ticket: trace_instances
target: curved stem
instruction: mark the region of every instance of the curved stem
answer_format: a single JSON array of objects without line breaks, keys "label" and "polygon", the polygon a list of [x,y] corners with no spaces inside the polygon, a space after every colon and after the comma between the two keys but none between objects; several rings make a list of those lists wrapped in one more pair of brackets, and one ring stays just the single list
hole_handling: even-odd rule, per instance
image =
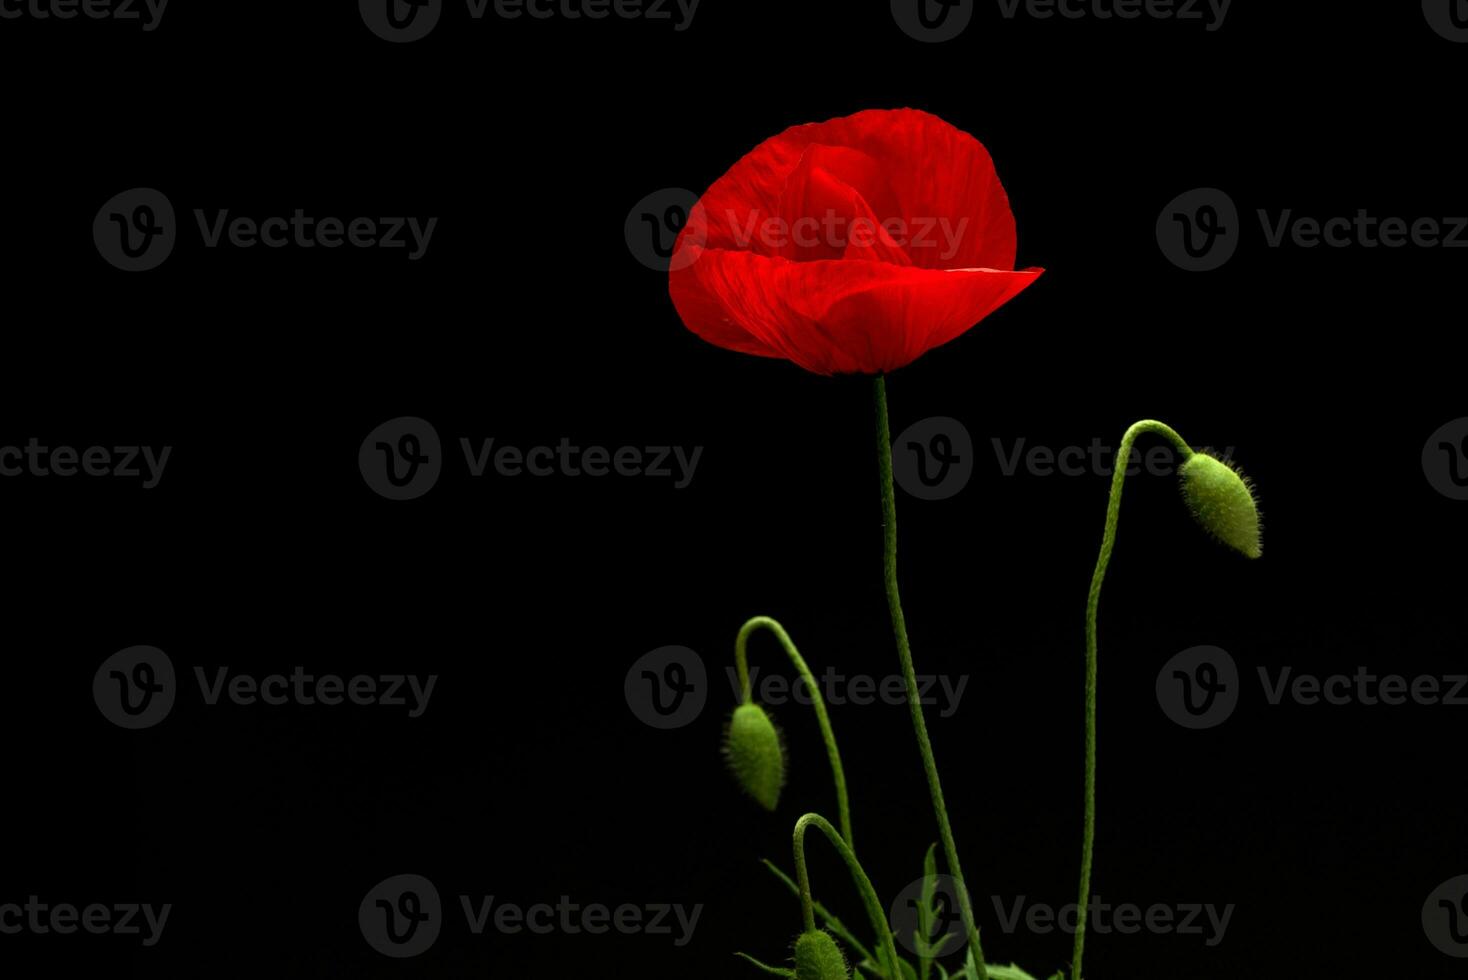
[{"label": "curved stem", "polygon": [[854,848],[848,796],[844,772],[837,744],[820,688],[807,664],[782,626],[771,617],[757,616],[747,621],[740,630],[735,640],[735,663],[743,703],[750,703],[752,691],[748,673],[746,648],[749,636],[759,629],[767,629],[777,638],[798,673],[809,689],[813,707],[826,748],[835,786],[841,832],[846,844]]},{"label": "curved stem", "polygon": [[878,455],[884,518],[884,576],[890,615],[905,681],[910,712],[936,816],[947,867],[956,883],[961,916],[974,957],[979,980],[989,980],[970,896],[964,880],[941,787],[939,775],[926,726],[898,588],[896,568],[896,551],[897,539],[891,441],[884,377],[879,375],[874,385],[877,420]]},{"label": "curved stem", "polygon": [[1085,763],[1084,817],[1081,863],[1076,929],[1074,933],[1071,980],[1080,980],[1085,933],[1088,912],[1094,845],[1096,765],[1097,614],[1103,581],[1115,542],[1124,480],[1135,440],[1142,433],[1155,433],[1171,441],[1185,461],[1194,452],[1176,431],[1157,420],[1142,420],[1131,426],[1124,435],[1115,460],[1103,538],[1090,586],[1086,610]]},{"label": "curved stem", "polygon": [[883,968],[887,976],[893,980],[902,980],[893,934],[879,898],[874,888],[851,849],[828,821],[817,814],[807,813],[797,820],[793,835],[793,845],[797,882],[801,900],[804,930],[808,932],[816,930],[813,902],[805,856],[804,838],[808,827],[813,826],[824,833],[846,863],[863,901],[872,926],[877,934],[881,952],[887,961]]}]

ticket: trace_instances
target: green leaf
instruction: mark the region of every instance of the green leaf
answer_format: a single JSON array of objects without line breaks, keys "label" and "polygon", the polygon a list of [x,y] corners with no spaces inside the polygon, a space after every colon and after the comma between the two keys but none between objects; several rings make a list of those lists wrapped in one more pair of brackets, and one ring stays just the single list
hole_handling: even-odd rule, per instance
[{"label": "green leaf", "polygon": [[957,938],[951,932],[934,940],[932,936],[939,923],[934,906],[937,888],[936,865],[936,842],[927,849],[924,861],[924,870],[918,908],[918,930],[913,939],[918,952],[918,980],[929,980],[934,962],[948,942]]},{"label": "green leaf", "polygon": [[742,952],[737,952],[733,955],[742,959],[768,974],[788,978],[795,978],[795,971],[790,969],[775,967],[764,963]]},{"label": "green leaf", "polygon": [[964,967],[953,974],[948,974],[940,964],[939,968],[943,980],[977,980],[976,968],[971,950],[966,956]]},{"label": "green leaf", "polygon": [[[990,963],[987,967],[988,973],[992,980],[1037,980],[1015,964],[1011,963],[1008,967]],[[1063,980],[1063,975],[1058,973],[1049,980]]]},{"label": "green leaf", "polygon": [[[987,972],[991,980],[1035,980],[1037,979],[1014,963],[1005,966],[991,963],[986,965]],[[938,965],[942,980],[977,980],[978,974],[973,951],[969,950],[967,954],[964,969],[950,975]],[[1051,976],[1048,980],[1065,980],[1063,970]]]},{"label": "green leaf", "polygon": [[922,884],[918,909],[918,933],[914,938],[914,944],[918,950],[918,970],[919,980],[928,980],[937,950],[930,943],[933,933],[935,922],[933,903],[936,891],[936,864],[935,853],[936,843],[928,848],[924,860]]}]

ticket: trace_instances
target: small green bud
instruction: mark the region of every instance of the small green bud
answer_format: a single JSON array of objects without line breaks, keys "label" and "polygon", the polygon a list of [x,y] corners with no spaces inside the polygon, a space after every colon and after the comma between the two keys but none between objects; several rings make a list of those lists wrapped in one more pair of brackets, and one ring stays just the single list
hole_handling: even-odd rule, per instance
[{"label": "small green bud", "polygon": [[849,974],[845,958],[834,939],[825,931],[812,931],[801,934],[795,945],[796,980],[849,980]]},{"label": "small green bud", "polygon": [[735,709],[727,726],[724,750],[730,768],[742,788],[766,809],[772,811],[776,809],[785,778],[785,758],[780,733],[762,706],[746,702]]},{"label": "small green bud", "polygon": [[1214,537],[1250,558],[1258,558],[1261,553],[1261,523],[1252,482],[1235,466],[1203,452],[1196,452],[1180,468],[1184,496],[1198,523]]}]

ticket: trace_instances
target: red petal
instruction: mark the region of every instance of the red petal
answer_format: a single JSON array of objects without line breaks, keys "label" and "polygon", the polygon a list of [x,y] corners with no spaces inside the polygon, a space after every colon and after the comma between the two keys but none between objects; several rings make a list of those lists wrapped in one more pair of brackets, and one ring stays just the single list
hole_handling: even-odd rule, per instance
[{"label": "red petal", "polygon": [[[708,189],[691,215],[677,245],[681,257],[670,272],[670,292],[686,325],[708,341],[736,351],[788,359],[816,373],[873,373],[897,368],[967,330],[1032,282],[1041,269],[1013,270],[1016,226],[988,153],[976,139],[926,112],[904,109],[867,111],[839,119],[793,127],[757,146]],[[831,215],[844,224],[836,234],[823,227],[818,241],[791,240],[798,220]],[[869,222],[873,231],[859,242],[853,233],[858,222]]]},{"label": "red petal", "polygon": [[797,261],[844,258],[891,262],[901,265],[913,264],[901,245],[894,239],[871,202],[887,202],[885,213],[890,216],[893,196],[874,161],[857,151],[811,146],[787,181],[781,202],[780,231],[787,239],[777,249],[777,255]]},{"label": "red petal", "polygon": [[[795,126],[761,143],[711,186],[701,199],[707,218],[701,242],[708,247],[744,250],[770,256],[779,252],[758,233],[767,219],[786,217],[781,207],[787,184],[809,150],[816,153],[815,163],[862,194],[880,221],[901,217],[915,239],[927,227],[929,235],[945,241],[945,248],[906,248],[914,263],[925,268],[1014,268],[1015,226],[1007,198],[987,151],[975,138],[931,114],[914,109],[869,110],[825,122]],[[936,223],[945,221],[958,246],[950,249]]]},{"label": "red petal", "polygon": [[690,329],[712,343],[741,352],[788,359],[806,369],[821,374],[887,372],[907,364],[928,350],[955,338],[1029,285],[1042,272],[1038,268],[1018,271],[978,268],[943,271],[876,262],[841,260],[801,262],[723,249],[696,249],[692,263],[670,274],[670,289],[675,306]]}]

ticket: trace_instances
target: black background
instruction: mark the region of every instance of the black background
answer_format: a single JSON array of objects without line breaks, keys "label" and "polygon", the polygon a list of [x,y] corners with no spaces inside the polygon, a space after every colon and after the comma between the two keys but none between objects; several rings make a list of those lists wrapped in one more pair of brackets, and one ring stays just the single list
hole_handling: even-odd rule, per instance
[{"label": "black background", "polygon": [[[704,188],[753,145],[790,125],[877,107],[921,107],[976,135],[992,152],[1019,224],[1019,263],[1048,269],[1040,281],[978,328],[889,378],[894,428],[937,414],[965,422],[978,459],[970,486],[946,502],[900,499],[901,573],[919,671],[971,677],[958,714],[929,720],[990,958],[1045,976],[1069,960],[1069,937],[1002,933],[989,895],[1060,905],[1073,899],[1080,821],[1083,604],[1105,508],[1105,478],[1000,474],[990,439],[1055,447],[1114,441],[1135,418],[1161,417],[1196,445],[1228,446],[1262,491],[1266,555],[1251,564],[1197,534],[1167,477],[1130,480],[1101,620],[1101,785],[1095,892],[1106,901],[1237,904],[1224,942],[1210,949],[1199,936],[1092,937],[1091,977],[1453,975],[1418,920],[1427,893],[1468,867],[1462,832],[1462,708],[1265,705],[1254,668],[1440,675],[1460,671],[1465,506],[1433,491],[1420,465],[1426,437],[1462,414],[1461,251],[1266,248],[1253,211],[1416,217],[1463,215],[1460,98],[1468,47],[1441,39],[1412,2],[1366,10],[1237,1],[1216,33],[1195,22],[1003,19],[987,4],[959,40],[923,46],[900,32],[884,5],[703,2],[689,31],[641,21],[472,21],[453,3],[430,38],[391,46],[366,31],[354,5],[175,4],[155,32],[112,22],[0,20],[6,130],[6,335],[0,445],[173,445],[163,483],[23,477],[0,480],[6,527],[5,901],[174,903],[163,941],[149,950],[124,937],[0,936],[6,976],[44,976],[92,961],[132,976],[753,977],[732,950],[778,961],[799,927],[798,905],[757,864],[765,855],[789,866],[789,827],[802,811],[832,811],[823,754],[808,710],[777,711],[792,747],[792,782],[775,817],[739,797],[717,756],[727,685],[690,727],[660,733],[634,719],[622,696],[627,667],[655,646],[686,644],[722,679],[739,623],[761,611],[782,619],[814,666],[882,676],[897,670],[880,582],[880,522],[867,380],[829,379],[708,346],[680,326],[662,276],[635,261],[622,234],[629,208],[659,187]],[[180,669],[440,674],[430,710],[414,721],[391,709],[203,706],[189,677],[172,716],[145,732],[112,727],[88,695],[96,667],[115,649],[158,645]],[[429,496],[394,504],[367,489],[355,461],[366,432],[403,414],[430,419],[452,450],[460,437],[538,444],[703,446],[695,480],[468,478],[456,458]],[[690,945],[655,936],[471,936],[456,917],[423,957],[390,961],[362,941],[356,904],[380,879],[422,873],[452,898],[705,905]],[[885,900],[917,876],[935,831],[905,707],[832,709],[852,785],[858,850]],[[440,217],[429,253],[202,248],[188,216],[194,207],[240,213]],[[1183,731],[1159,711],[1152,683],[1166,658],[1198,643],[1223,646],[1245,672],[1245,703],[1217,730]],[[89,228],[104,200],[137,185],[164,190],[185,221],[178,249],[157,271],[125,275],[99,258]],[[1153,225],[1169,199],[1200,185],[1226,189],[1246,218],[1239,253],[1218,272],[1186,273],[1160,254]],[[863,916],[835,858],[812,845],[816,888],[852,924]],[[763,671],[786,671],[764,637],[752,655]]]}]

